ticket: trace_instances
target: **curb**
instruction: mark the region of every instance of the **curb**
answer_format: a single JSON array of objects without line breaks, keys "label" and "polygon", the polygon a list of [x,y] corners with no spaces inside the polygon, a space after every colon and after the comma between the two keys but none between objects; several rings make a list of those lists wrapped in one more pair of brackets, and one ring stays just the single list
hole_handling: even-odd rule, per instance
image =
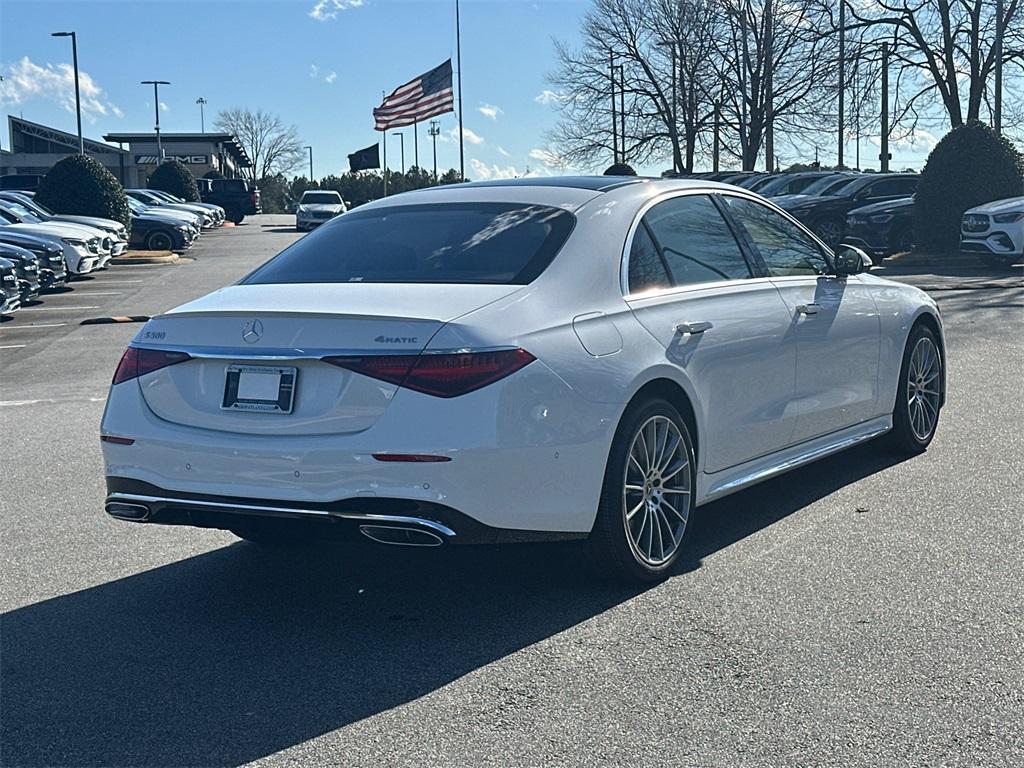
[{"label": "curb", "polygon": [[104,324],[127,323],[143,323],[151,320],[150,316],[141,316],[121,316],[103,317],[89,318],[81,321],[79,325],[93,325]]},{"label": "curb", "polygon": [[176,253],[170,252],[159,252],[129,251],[127,255],[123,255],[110,260],[110,264],[116,265],[125,264],[168,264],[177,262],[180,258]]}]

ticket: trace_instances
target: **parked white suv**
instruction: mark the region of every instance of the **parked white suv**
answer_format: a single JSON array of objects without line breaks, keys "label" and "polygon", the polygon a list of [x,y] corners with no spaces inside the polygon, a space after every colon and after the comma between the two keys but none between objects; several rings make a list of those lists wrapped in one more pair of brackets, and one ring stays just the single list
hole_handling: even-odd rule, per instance
[{"label": "parked white suv", "polygon": [[962,253],[976,254],[984,261],[1000,266],[1008,266],[1020,260],[1024,254],[1024,196],[994,201],[971,209],[964,213],[962,220],[960,249]]},{"label": "parked white suv", "polygon": [[307,190],[303,195],[296,209],[296,230],[309,230],[348,210],[339,192],[327,190]]}]

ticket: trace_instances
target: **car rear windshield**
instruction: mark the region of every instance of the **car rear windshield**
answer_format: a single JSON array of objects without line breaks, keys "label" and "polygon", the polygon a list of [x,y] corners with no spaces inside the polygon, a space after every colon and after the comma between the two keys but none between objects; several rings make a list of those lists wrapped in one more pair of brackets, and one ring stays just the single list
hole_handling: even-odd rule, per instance
[{"label": "car rear windshield", "polygon": [[301,200],[302,204],[338,204],[342,201],[339,193],[325,192],[305,192]]},{"label": "car rear windshield", "polygon": [[366,282],[381,283],[528,284],[544,271],[565,242],[575,224],[575,217],[565,210],[536,205],[496,203],[461,203],[400,206],[349,212],[307,235],[241,281],[246,284]]}]

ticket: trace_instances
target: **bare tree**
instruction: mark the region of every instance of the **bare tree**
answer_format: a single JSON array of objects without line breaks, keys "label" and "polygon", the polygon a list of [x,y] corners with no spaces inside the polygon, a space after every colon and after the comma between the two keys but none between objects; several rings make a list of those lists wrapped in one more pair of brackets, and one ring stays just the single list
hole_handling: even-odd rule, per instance
[{"label": "bare tree", "polygon": [[254,111],[237,107],[219,112],[215,124],[217,129],[234,135],[245,150],[253,165],[248,169],[243,169],[244,174],[254,181],[293,171],[305,161],[304,151],[294,126],[286,126],[279,117],[259,109]]},{"label": "bare tree", "polygon": [[[993,76],[996,64],[996,3],[992,0],[876,0],[872,4],[850,5],[856,25],[875,31],[879,42],[886,39],[890,44],[894,66],[898,68],[897,88],[904,91],[898,117],[915,118],[938,104],[945,111],[952,128],[980,118],[991,110]],[[1024,19],[1019,0],[1004,0],[1002,60],[1005,66],[1019,73],[1024,67]]]}]

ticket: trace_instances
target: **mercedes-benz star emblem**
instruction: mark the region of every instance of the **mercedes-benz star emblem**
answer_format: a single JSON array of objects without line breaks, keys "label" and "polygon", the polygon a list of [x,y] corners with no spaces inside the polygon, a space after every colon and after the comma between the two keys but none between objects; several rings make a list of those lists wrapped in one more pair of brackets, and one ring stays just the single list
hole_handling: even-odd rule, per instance
[{"label": "mercedes-benz star emblem", "polygon": [[255,343],[261,339],[264,331],[262,322],[258,319],[247,321],[243,329],[242,336],[243,340],[248,343]]}]

